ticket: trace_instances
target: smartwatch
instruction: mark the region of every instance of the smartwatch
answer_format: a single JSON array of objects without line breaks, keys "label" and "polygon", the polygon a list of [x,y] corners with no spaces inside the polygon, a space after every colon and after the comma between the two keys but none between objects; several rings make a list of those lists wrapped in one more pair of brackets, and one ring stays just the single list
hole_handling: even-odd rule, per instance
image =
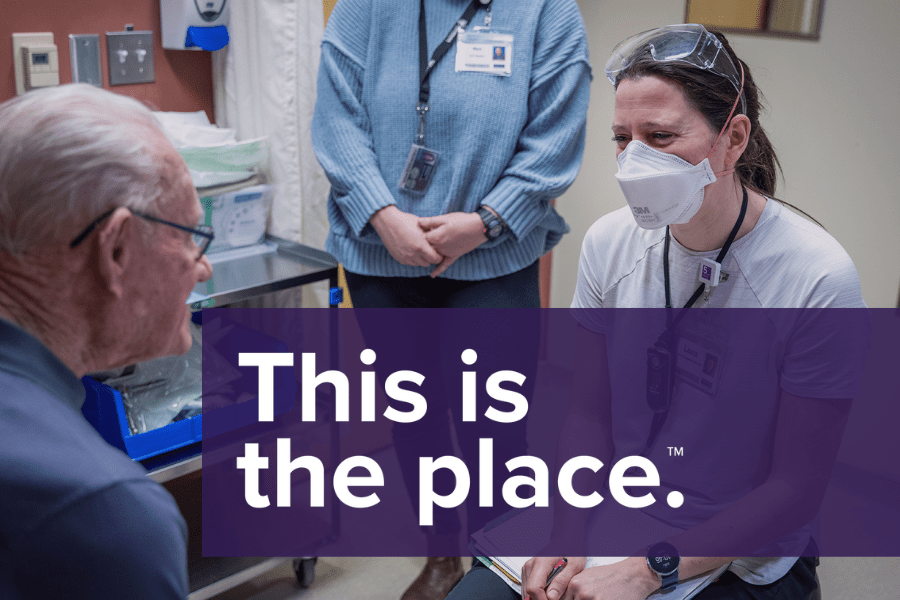
[{"label": "smartwatch", "polygon": [[476,212],[480,217],[484,225],[484,233],[488,240],[493,240],[499,237],[503,232],[504,226],[501,220],[493,213],[485,207],[480,207]]},{"label": "smartwatch", "polygon": [[648,547],[646,560],[648,566],[653,572],[657,574],[660,580],[660,589],[665,592],[671,591],[675,588],[678,581],[678,574],[680,562],[680,557],[677,550],[672,544],[665,542],[659,542]]}]

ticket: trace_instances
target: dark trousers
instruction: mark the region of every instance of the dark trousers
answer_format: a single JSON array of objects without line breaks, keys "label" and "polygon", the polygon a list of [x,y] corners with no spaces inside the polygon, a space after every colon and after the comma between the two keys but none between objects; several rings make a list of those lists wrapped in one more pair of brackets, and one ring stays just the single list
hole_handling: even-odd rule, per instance
[{"label": "dark trousers", "polygon": [[[728,570],[695,597],[696,600],[807,600],[817,586],[815,578],[816,558],[805,557],[799,559],[787,574],[770,584],[756,586],[747,583]],[[521,600],[520,596],[502,579],[475,558],[472,568],[447,597],[447,600]]]},{"label": "dark trousers", "polygon": [[354,308],[540,308],[539,285],[538,281],[539,269],[536,262],[520,271],[496,278],[472,281],[424,277],[383,277],[362,275],[346,272],[346,279]]},{"label": "dark trousers", "polygon": [[[452,391],[459,376],[459,356],[440,356],[441,364],[454,366],[441,375],[446,380],[435,387],[448,392],[428,397],[428,410],[423,418],[412,424],[393,423],[392,436],[405,484],[414,509],[418,513],[419,456],[455,456],[453,430],[457,433],[456,440],[473,482],[477,482],[478,438],[494,439],[494,473],[506,473],[504,463],[511,458],[527,454],[525,419],[513,424],[497,424],[482,418],[472,422],[462,423],[459,399]],[[538,267],[536,263],[513,274],[487,280],[465,281],[444,279],[365,276],[347,272],[347,282],[354,308],[539,308]],[[450,335],[438,328],[384,329],[378,318],[362,317],[357,319],[367,344],[390,337],[393,347],[407,348],[414,354],[426,353],[423,337]],[[507,510],[498,506],[482,508],[478,506],[478,493],[473,487],[467,497],[466,510],[469,531],[475,531]],[[453,536],[461,531],[461,523],[456,510],[435,507],[434,526],[429,532],[438,536]],[[535,318],[535,328],[511,332],[505,330],[501,335],[514,336],[521,348],[534,348],[536,365],[540,331]],[[444,495],[452,490],[453,480],[450,474],[442,470],[435,475],[434,490]],[[406,366],[391,363],[389,357],[382,361],[380,352],[378,366],[387,374]],[[495,477],[494,499],[502,498],[503,477]],[[430,546],[429,553],[433,555],[453,555],[454,550]],[[486,372],[492,372],[490,365],[491,357],[480,357],[477,365]],[[522,391],[530,398],[531,379]],[[489,322],[484,322],[484,335],[491,335]],[[452,322],[442,318],[441,327],[452,327]],[[428,344],[432,352],[436,345]],[[468,318],[464,312],[459,318]]]}]

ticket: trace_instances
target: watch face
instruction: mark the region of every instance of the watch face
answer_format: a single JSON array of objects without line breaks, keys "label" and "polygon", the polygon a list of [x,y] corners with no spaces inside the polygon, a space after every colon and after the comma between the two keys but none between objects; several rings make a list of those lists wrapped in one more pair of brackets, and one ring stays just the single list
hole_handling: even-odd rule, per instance
[{"label": "watch face", "polygon": [[662,575],[666,575],[675,571],[678,567],[680,563],[680,558],[675,547],[667,543],[660,543],[653,546],[648,549],[647,559],[648,563],[653,570]]},{"label": "watch face", "polygon": [[497,237],[501,234],[502,230],[502,224],[496,224],[488,230],[488,237],[492,238],[492,239]]}]

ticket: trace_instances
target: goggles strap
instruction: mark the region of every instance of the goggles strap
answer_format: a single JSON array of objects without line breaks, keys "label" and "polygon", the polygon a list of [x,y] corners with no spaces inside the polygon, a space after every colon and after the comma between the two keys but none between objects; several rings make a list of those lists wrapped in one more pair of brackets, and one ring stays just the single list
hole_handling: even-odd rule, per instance
[{"label": "goggles strap", "polygon": [[714,173],[714,175],[718,178],[724,176],[729,175],[735,172],[736,170],[735,168],[731,168],[723,171]]},{"label": "goggles strap", "polygon": [[738,103],[742,97],[744,85],[744,69],[739,59],[738,63],[741,70],[741,86],[739,92],[726,121],[719,133],[706,158],[708,159],[725,130],[728,126],[735,111]]}]

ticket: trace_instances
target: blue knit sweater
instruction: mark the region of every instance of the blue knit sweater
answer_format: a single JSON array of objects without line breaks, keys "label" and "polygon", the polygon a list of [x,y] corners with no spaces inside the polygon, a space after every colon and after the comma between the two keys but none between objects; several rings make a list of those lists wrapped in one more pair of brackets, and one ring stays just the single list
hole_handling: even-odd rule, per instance
[{"label": "blue knit sweater", "polygon": [[[415,195],[398,188],[400,176],[418,129],[418,0],[340,0],[331,15],[324,36],[312,133],[316,154],[332,185],[328,206],[331,228],[325,247],[351,272],[368,275],[413,277],[429,275],[431,268],[403,266],[392,258],[368,220],[376,211],[391,204],[422,217],[457,211],[474,212],[482,203],[496,210],[509,227],[506,233],[459,258],[443,275],[451,279],[478,280],[506,275],[528,266],[554,246],[569,228],[549,203],[572,184],[582,160],[591,75],[585,31],[575,0],[493,0],[491,30],[514,34],[511,77],[454,71],[457,51],[455,44],[430,74],[430,110],[426,118],[425,146],[440,152],[440,161],[427,195]],[[426,0],[428,58],[471,0]],[[483,25],[486,10],[480,9],[467,29]]]}]

